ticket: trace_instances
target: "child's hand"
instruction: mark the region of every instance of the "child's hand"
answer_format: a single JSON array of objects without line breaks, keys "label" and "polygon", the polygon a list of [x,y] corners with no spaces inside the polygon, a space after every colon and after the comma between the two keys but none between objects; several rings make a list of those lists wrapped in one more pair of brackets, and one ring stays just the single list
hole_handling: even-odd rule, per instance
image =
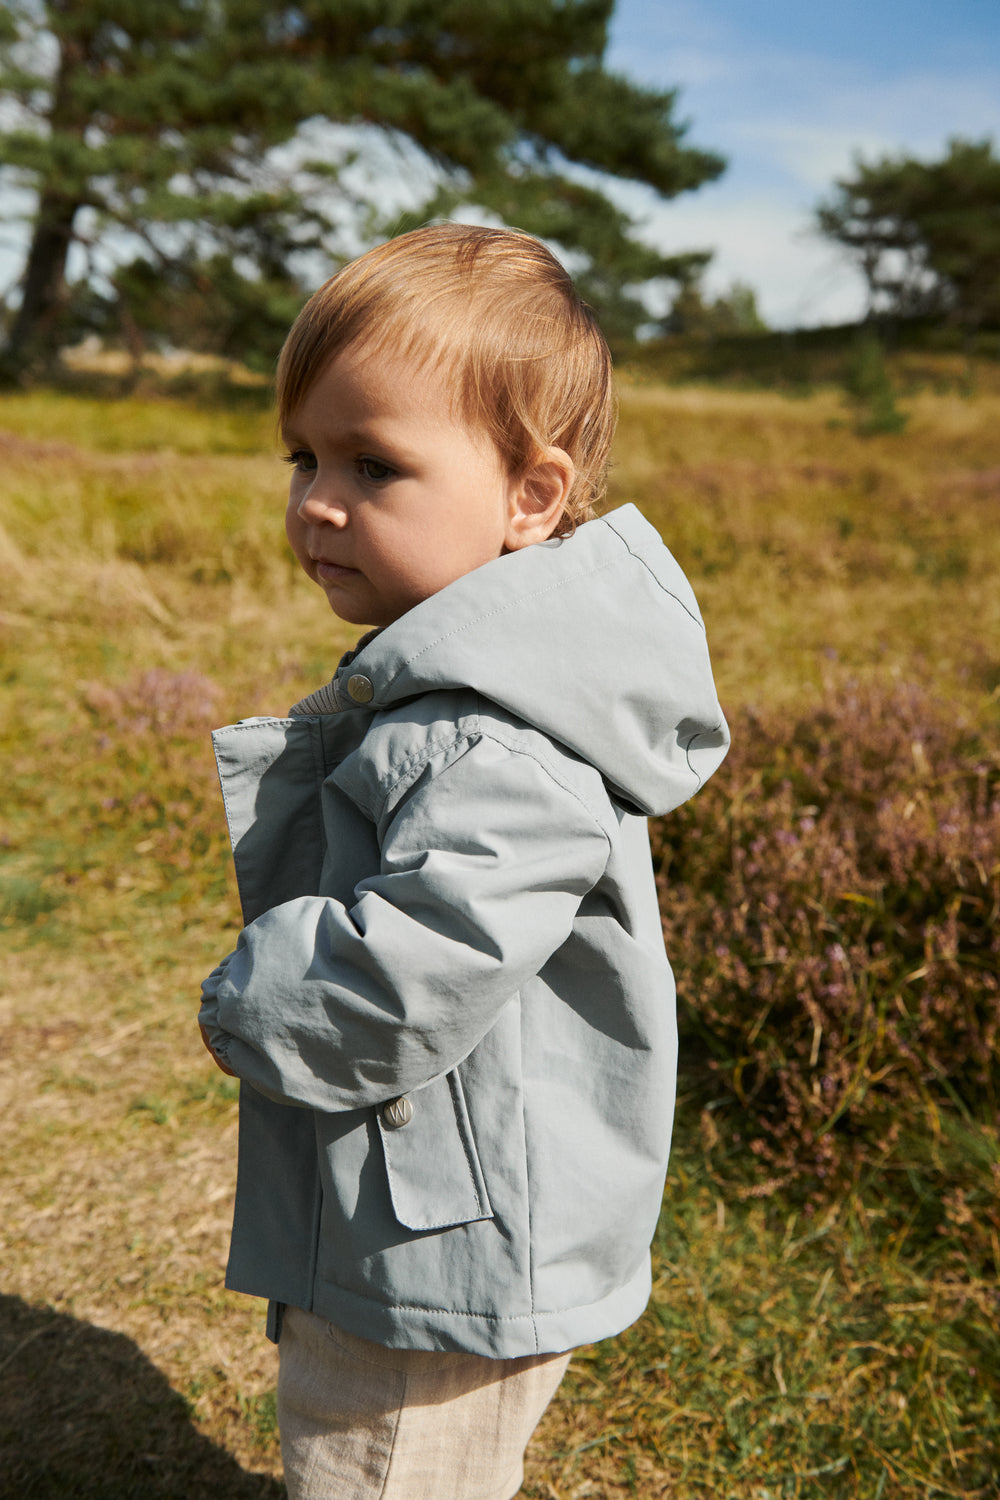
[{"label": "child's hand", "polygon": [[214,1051],[209,1041],[208,1035],[205,1028],[202,1024],[199,1028],[204,1045],[209,1052],[217,1066],[222,1072],[231,1077],[237,1076],[233,1071]]}]

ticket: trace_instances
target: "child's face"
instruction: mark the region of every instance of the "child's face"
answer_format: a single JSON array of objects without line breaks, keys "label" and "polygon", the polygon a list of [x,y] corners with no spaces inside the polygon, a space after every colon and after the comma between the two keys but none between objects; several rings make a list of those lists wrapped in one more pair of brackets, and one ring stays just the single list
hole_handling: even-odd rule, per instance
[{"label": "child's face", "polygon": [[512,525],[521,501],[518,484],[505,473],[498,453],[487,435],[468,428],[454,412],[446,375],[405,361],[370,356],[351,347],[338,355],[313,385],[282,431],[293,467],[285,527],[295,555],[309,577],[323,588],[336,615],[353,623],[384,626],[469,571],[500,555],[506,547],[523,545]]}]

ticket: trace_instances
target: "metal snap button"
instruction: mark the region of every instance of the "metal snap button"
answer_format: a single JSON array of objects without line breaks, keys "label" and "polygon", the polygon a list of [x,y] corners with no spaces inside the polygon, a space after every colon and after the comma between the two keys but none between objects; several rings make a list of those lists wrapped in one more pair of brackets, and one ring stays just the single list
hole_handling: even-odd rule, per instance
[{"label": "metal snap button", "polygon": [[374,686],[370,679],[362,674],[354,674],[348,679],[347,688],[348,693],[355,702],[363,704],[371,701],[374,695]]},{"label": "metal snap button", "polygon": [[401,1096],[386,1103],[382,1109],[382,1121],[389,1129],[400,1129],[412,1120],[414,1111],[411,1101],[405,1096]]}]

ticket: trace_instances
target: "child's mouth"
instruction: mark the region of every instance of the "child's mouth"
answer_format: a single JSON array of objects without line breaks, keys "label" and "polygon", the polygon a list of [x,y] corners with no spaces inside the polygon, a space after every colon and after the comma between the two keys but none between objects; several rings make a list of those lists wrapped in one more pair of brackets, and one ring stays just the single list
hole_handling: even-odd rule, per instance
[{"label": "child's mouth", "polygon": [[335,581],[357,575],[358,570],[338,563],[317,559],[315,565],[318,578],[323,581]]}]

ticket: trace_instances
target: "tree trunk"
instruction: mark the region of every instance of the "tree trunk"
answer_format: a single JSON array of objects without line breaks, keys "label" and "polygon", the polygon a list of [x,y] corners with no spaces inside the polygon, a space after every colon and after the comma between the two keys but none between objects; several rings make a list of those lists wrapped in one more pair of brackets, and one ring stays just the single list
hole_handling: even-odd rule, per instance
[{"label": "tree trunk", "polygon": [[[0,379],[19,380],[29,364],[50,365],[58,350],[56,323],[65,301],[65,270],[76,216],[82,200],[78,191],[59,190],[43,173],[31,242],[22,283],[22,300],[5,345],[0,352]],[[85,62],[89,40],[86,34],[59,35],[59,62],[53,84],[48,121],[53,138],[64,134],[81,140],[86,126],[73,97],[72,81]],[[53,0],[55,10],[68,12],[75,0]]]},{"label": "tree trunk", "polygon": [[5,363],[13,367],[20,363],[23,356],[48,353],[44,346],[64,301],[66,260],[73,235],[73,224],[79,205],[54,192],[42,192],[23,281],[23,296],[3,355]]}]

